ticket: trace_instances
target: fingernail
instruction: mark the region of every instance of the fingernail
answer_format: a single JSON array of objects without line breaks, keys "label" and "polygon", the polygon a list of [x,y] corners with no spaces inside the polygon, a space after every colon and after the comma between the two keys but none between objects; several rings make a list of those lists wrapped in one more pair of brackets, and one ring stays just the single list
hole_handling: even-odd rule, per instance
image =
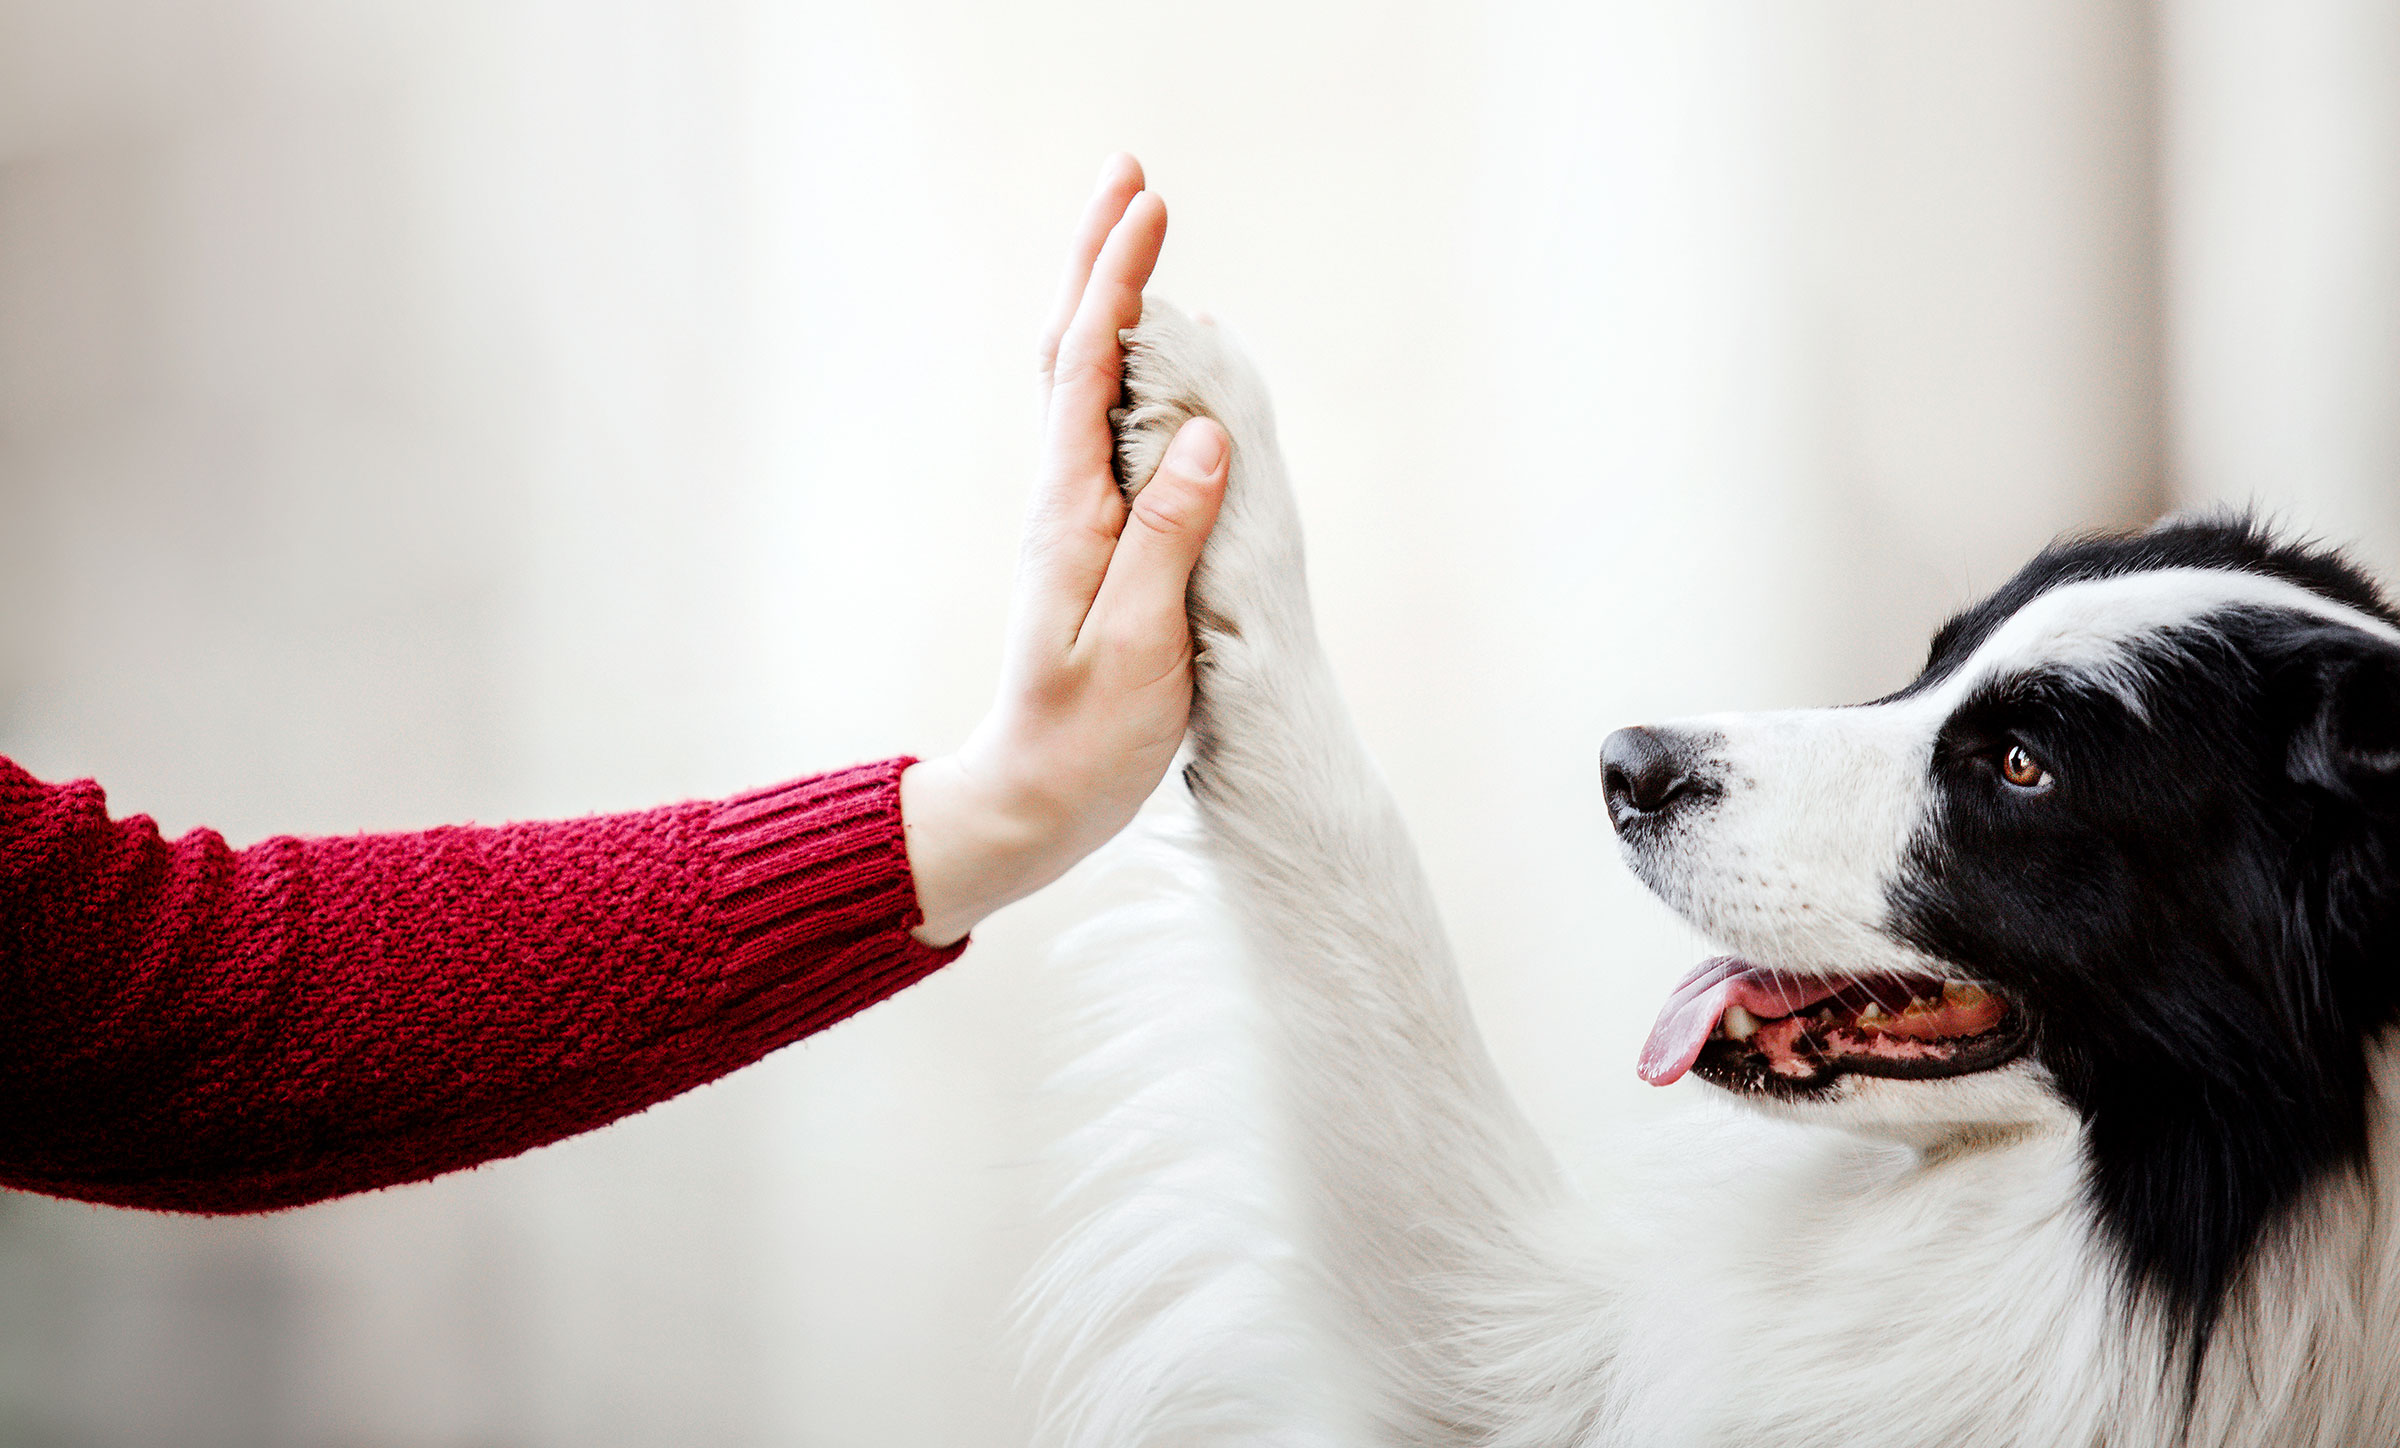
[{"label": "fingernail", "polygon": [[1185,423],[1175,437],[1164,460],[1164,465],[1191,476],[1206,477],[1212,475],[1223,462],[1227,451],[1226,436],[1223,429],[1211,419],[1195,418]]}]

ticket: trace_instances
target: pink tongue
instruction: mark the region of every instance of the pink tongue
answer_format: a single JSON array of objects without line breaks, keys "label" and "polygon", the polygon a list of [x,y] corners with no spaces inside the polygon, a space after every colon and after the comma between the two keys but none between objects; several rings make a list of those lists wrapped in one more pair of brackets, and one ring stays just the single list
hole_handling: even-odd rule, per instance
[{"label": "pink tongue", "polygon": [[1836,993],[1835,985],[1771,972],[1731,956],[1704,961],[1679,983],[1663,1007],[1642,1050],[1637,1069],[1642,1078],[1654,1086],[1668,1086],[1687,1072],[1728,1006],[1738,1004],[1762,1019],[1789,1016]]}]

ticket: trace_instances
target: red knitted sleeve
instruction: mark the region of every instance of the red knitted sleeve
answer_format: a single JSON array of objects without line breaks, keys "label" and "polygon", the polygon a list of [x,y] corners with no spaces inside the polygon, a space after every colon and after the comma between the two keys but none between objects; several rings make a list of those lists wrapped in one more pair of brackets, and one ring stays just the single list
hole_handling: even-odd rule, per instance
[{"label": "red knitted sleeve", "polygon": [[120,1205],[202,1212],[260,1211],[432,1176],[587,1130],[716,1078],[901,989],[959,953],[922,947],[907,933],[919,920],[900,824],[897,758],[734,798],[575,821],[319,839],[278,838],[238,851],[205,829],[169,843],[145,816],[112,821],[96,784],[45,785],[0,758],[0,1185]]}]

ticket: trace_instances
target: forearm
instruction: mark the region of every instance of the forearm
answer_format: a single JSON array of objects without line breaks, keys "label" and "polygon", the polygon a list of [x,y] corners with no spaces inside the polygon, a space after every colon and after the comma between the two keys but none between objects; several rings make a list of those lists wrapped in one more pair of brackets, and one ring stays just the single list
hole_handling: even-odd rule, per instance
[{"label": "forearm", "polygon": [[895,991],[955,955],[909,938],[918,916],[898,816],[898,760],[730,800],[567,822],[316,840],[277,839],[237,852],[206,831],[167,843],[146,820],[109,821],[96,787],[42,785],[0,761],[0,1018],[12,1048],[0,1056],[0,1182],[124,1205],[212,1211],[260,1210],[433,1175],[586,1130],[710,1080]]}]

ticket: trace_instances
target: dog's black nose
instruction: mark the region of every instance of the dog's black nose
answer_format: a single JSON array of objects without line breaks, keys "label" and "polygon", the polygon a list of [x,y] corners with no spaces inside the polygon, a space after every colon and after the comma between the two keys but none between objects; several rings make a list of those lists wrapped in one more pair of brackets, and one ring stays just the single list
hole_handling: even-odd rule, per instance
[{"label": "dog's black nose", "polygon": [[1633,820],[1658,817],[1678,802],[1695,794],[1696,777],[1673,735],[1649,728],[1634,727],[1615,730],[1603,743],[1601,762],[1604,794],[1614,826],[1621,831]]}]

